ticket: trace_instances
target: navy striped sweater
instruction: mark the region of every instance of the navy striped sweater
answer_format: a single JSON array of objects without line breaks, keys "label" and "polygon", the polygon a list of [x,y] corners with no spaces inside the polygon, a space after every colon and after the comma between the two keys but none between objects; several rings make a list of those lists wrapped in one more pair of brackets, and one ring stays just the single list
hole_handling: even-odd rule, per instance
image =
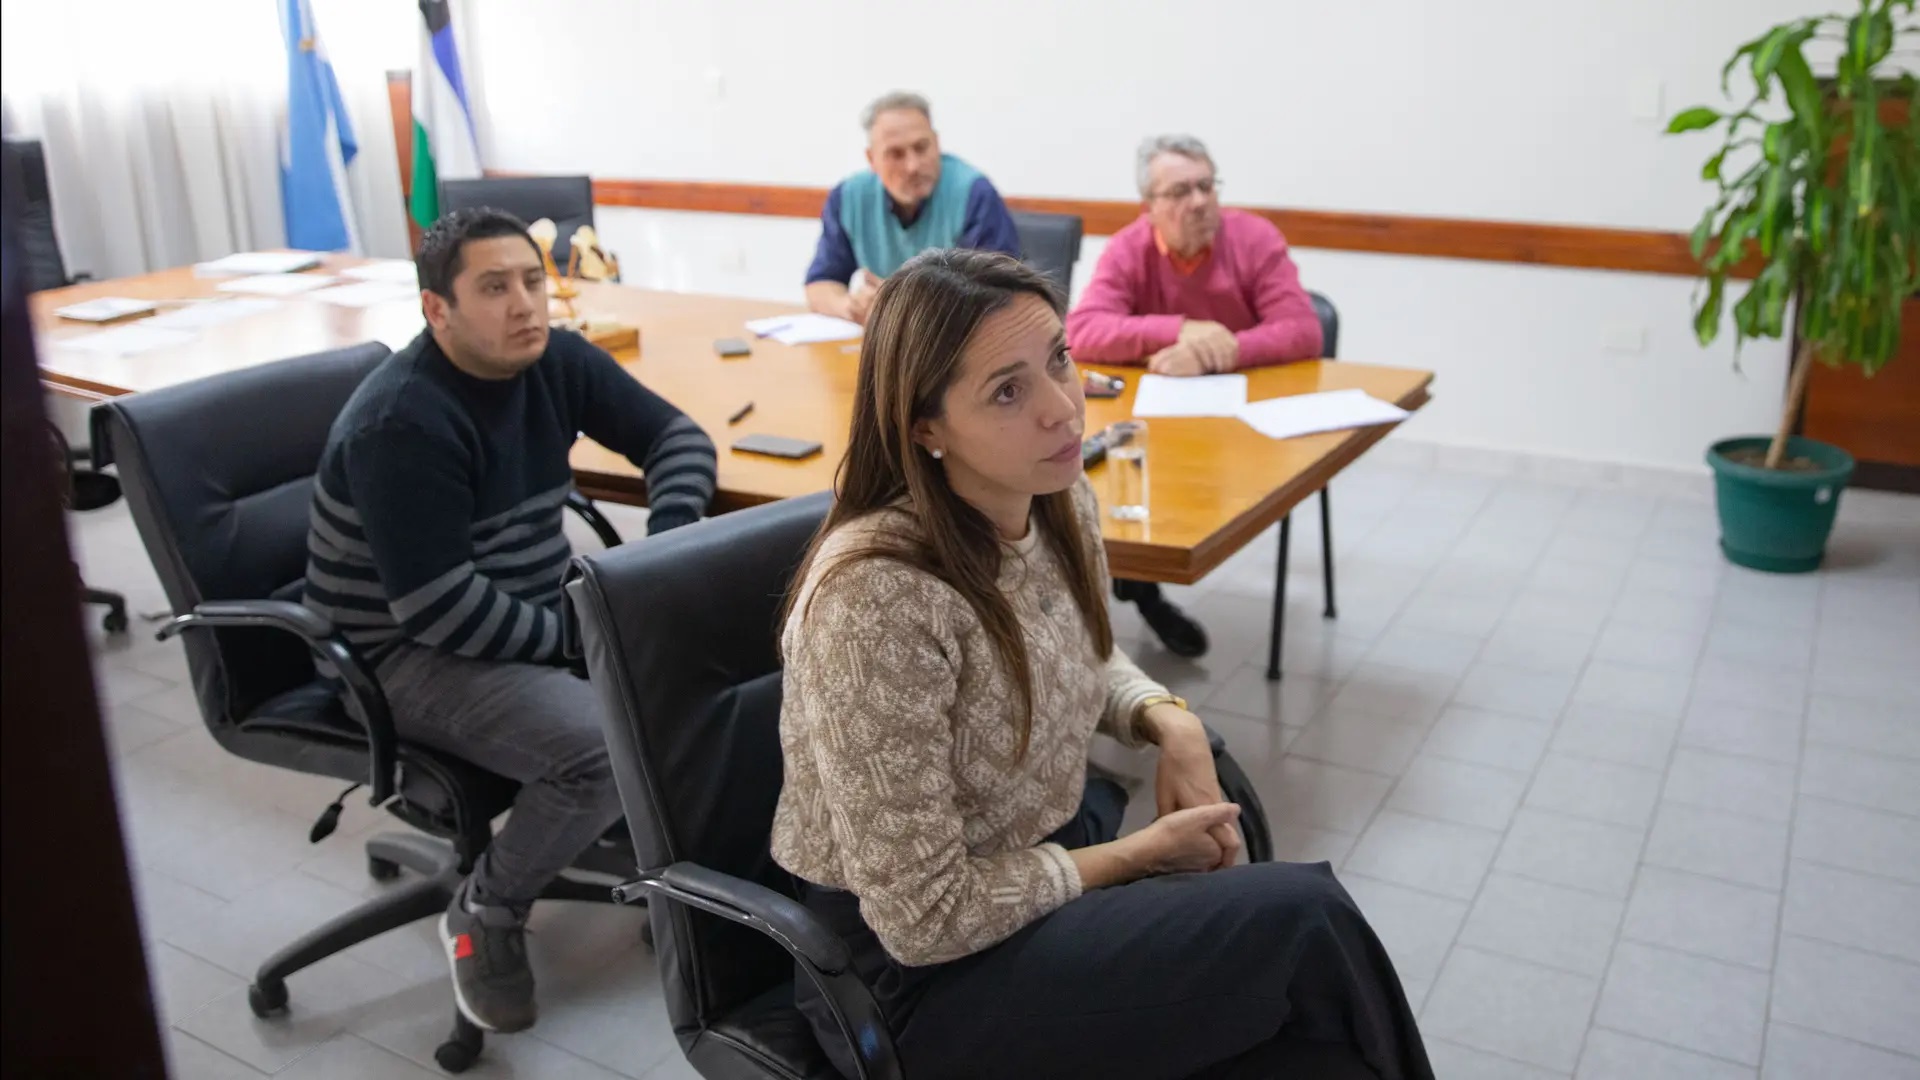
[{"label": "navy striped sweater", "polygon": [[542,663],[561,661],[560,584],[571,551],[562,530],[563,503],[572,483],[568,452],[580,433],[627,457],[642,469],[648,483],[651,534],[695,521],[706,508],[716,483],[713,443],[689,417],[641,385],[606,353],[574,333],[555,330],[541,359],[512,380],[485,381],[459,371],[426,331],[367,376],[334,423],[315,483],[304,604],[333,623],[366,658],[378,661],[403,640],[467,657]]}]

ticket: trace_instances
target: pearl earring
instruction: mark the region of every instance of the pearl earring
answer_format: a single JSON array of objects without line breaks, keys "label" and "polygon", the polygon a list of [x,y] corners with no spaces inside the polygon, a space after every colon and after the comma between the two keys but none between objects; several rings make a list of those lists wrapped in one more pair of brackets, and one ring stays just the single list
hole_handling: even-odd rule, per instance
[{"label": "pearl earring", "polygon": [[930,451],[932,457],[937,460],[944,458],[944,451],[937,448],[935,448]]}]

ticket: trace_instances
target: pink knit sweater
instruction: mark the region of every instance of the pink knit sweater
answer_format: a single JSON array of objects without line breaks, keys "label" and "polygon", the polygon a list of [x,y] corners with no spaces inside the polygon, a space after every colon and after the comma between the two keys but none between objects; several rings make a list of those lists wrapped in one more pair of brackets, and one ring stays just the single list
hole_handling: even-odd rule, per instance
[{"label": "pink knit sweater", "polygon": [[1255,367],[1318,357],[1322,346],[1321,329],[1281,233],[1266,218],[1226,208],[1209,256],[1190,274],[1180,274],[1156,245],[1152,225],[1144,215],[1112,237],[1082,298],[1067,320],[1069,347],[1076,360],[1098,363],[1140,364],[1152,354],[1175,343],[1184,319],[1217,321],[1235,333],[1239,346],[1239,367]]}]

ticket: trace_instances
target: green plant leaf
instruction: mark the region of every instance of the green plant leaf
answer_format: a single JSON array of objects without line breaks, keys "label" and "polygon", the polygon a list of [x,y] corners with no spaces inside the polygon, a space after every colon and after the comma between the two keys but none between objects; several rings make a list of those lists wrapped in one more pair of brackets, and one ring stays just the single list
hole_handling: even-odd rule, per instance
[{"label": "green plant leaf", "polygon": [[1771,78],[1788,41],[1795,32],[1799,24],[1787,23],[1775,27],[1767,34],[1753,53],[1751,64],[1751,73],[1756,86],[1756,95],[1761,100],[1768,100]]},{"label": "green plant leaf", "polygon": [[1716,110],[1705,106],[1696,106],[1680,113],[1671,120],[1667,130],[1668,134],[1678,134],[1707,128],[1718,122],[1722,118],[1722,114]]},{"label": "green plant leaf", "polygon": [[1721,167],[1731,147],[1724,146],[1704,163],[1701,172],[1701,179],[1706,180],[1719,181],[1721,177]]},{"label": "green plant leaf", "polygon": [[1796,43],[1783,54],[1776,70],[1795,118],[1807,135],[1809,145],[1818,146],[1828,141],[1821,137],[1826,107],[1817,82],[1799,47]]},{"label": "green plant leaf", "polygon": [[1726,279],[1724,275],[1714,275],[1709,281],[1705,300],[1700,304],[1695,314],[1694,327],[1696,338],[1702,346],[1710,344],[1717,336],[1720,328]]}]

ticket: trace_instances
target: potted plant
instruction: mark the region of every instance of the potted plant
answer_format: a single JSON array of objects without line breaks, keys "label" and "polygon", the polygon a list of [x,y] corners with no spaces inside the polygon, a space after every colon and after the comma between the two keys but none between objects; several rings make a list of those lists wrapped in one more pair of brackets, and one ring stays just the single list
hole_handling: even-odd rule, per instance
[{"label": "potted plant", "polygon": [[[1670,134],[1721,128],[1722,145],[1704,162],[1702,178],[1716,183],[1718,194],[1691,234],[1691,250],[1704,272],[1694,303],[1695,335],[1705,345],[1719,334],[1729,277],[1754,275],[1732,308],[1736,345],[1754,338],[1780,339],[1789,327],[1788,300],[1798,304],[1797,333],[1782,416],[1775,435],[1724,439],[1710,448],[1725,555],[1739,565],[1776,572],[1808,571],[1818,566],[1854,461],[1843,449],[1791,434],[1803,404],[1811,364],[1857,365],[1870,375],[1889,361],[1899,340],[1902,303],[1920,286],[1920,113],[1914,112],[1916,52],[1915,0],[1860,0],[1857,13],[1804,18],[1777,26],[1739,48],[1722,72],[1722,94],[1734,69],[1745,61],[1755,86],[1750,100],[1734,110],[1694,107],[1672,118]],[[1838,54],[1831,77],[1816,76],[1804,53],[1809,48]]]}]

